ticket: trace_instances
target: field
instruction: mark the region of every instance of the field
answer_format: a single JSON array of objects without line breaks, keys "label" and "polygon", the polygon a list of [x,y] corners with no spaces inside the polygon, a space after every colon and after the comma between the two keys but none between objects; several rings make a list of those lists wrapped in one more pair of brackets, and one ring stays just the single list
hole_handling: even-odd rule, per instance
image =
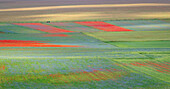
[{"label": "field", "polygon": [[170,0],[0,0],[0,89],[170,89]]},{"label": "field", "polygon": [[170,71],[170,31],[169,20],[122,20],[120,21],[95,21],[63,22],[41,23],[0,23],[0,60],[0,89],[169,89],[170,77],[169,73]]}]

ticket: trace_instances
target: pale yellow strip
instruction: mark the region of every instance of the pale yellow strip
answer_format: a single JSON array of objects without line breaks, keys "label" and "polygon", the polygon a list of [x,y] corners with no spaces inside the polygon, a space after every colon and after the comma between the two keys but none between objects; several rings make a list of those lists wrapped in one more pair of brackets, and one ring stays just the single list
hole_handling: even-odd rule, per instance
[{"label": "pale yellow strip", "polygon": [[166,18],[170,18],[170,12],[153,12],[153,13],[139,14],[135,15],[137,16],[147,18],[147,17],[160,18],[165,17]]},{"label": "pale yellow strip", "polygon": [[158,3],[138,3],[136,4],[106,4],[92,5],[76,5],[62,6],[51,6],[41,7],[37,7],[23,8],[18,8],[4,9],[0,9],[1,13],[3,11],[27,11],[42,10],[57,9],[72,8],[90,8],[105,7],[135,7],[150,6],[170,6],[170,4]]}]

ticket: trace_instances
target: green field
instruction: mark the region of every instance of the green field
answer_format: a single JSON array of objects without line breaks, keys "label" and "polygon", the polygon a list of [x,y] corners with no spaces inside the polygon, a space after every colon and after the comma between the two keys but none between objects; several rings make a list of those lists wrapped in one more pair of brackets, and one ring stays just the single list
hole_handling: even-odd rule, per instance
[{"label": "green field", "polygon": [[90,36],[94,37],[103,41],[156,41],[165,40],[169,40],[170,38],[170,31],[134,31],[130,32],[102,32],[88,33],[84,33]]},{"label": "green field", "polygon": [[128,42],[106,42],[113,45],[114,45],[118,47],[127,48],[169,48],[170,46],[170,41],[168,40],[169,41],[164,40],[166,41],[138,41],[134,42],[136,41]]}]

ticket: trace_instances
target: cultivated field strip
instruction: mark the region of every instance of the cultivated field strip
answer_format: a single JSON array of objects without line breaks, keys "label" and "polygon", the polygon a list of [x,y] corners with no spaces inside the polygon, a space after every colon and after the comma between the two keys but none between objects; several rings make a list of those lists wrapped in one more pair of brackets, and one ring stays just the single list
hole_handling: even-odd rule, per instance
[{"label": "cultivated field strip", "polygon": [[169,48],[170,42],[169,40],[165,41],[167,40],[163,41],[138,41],[124,42],[113,42],[115,41],[111,42],[105,42],[113,45],[114,45],[118,47],[125,48]]},{"label": "cultivated field strip", "polygon": [[88,26],[101,30],[108,32],[122,31],[132,31],[134,30],[127,29],[117,26],[107,23],[99,21],[89,21],[85,22],[75,22],[75,23],[83,25]]},{"label": "cultivated field strip", "polygon": [[2,31],[8,33],[23,33],[27,34],[31,33],[29,34],[38,33],[46,33],[44,32],[43,32],[33,29],[21,26],[10,24],[5,24],[1,25],[0,23],[0,31]]},{"label": "cultivated field strip", "polygon": [[47,25],[40,23],[13,23],[13,24],[27,27],[38,30],[49,33],[57,33],[68,32],[72,32],[74,31],[70,31],[62,29],[57,28]]},{"label": "cultivated field strip", "polygon": [[48,25],[52,25],[52,26],[60,28],[65,29],[76,32],[95,32],[102,31],[100,30],[86,26],[78,24],[71,22],[57,22],[55,23],[51,23]]},{"label": "cultivated field strip", "polygon": [[135,21],[105,21],[105,22],[115,25],[128,29],[130,29],[136,31],[154,31],[169,30],[170,28],[170,23],[164,21],[158,20],[137,20]]},{"label": "cultivated field strip", "polygon": [[121,42],[122,41],[126,42],[127,41],[165,41],[170,39],[170,31],[133,31],[131,32],[94,32],[96,33],[90,32],[92,33],[87,32],[85,33],[86,35],[94,37],[100,40],[108,42],[109,41]]},{"label": "cultivated field strip", "polygon": [[[34,35],[30,34],[2,34],[0,40],[4,41],[7,40],[7,41],[10,40],[14,40],[29,41],[33,40],[31,41],[38,41],[39,44],[45,44],[43,43],[57,45],[76,45],[76,46],[88,48],[88,47],[93,48],[93,47],[96,48],[102,47],[103,48],[110,48],[115,47],[115,46],[108,44],[105,43],[92,37],[84,35],[83,33],[63,33],[63,35],[60,34],[56,34],[56,36],[50,36],[50,34],[35,34]],[[53,34],[51,34],[51,35],[55,35]],[[66,36],[63,36],[64,35]]]}]

